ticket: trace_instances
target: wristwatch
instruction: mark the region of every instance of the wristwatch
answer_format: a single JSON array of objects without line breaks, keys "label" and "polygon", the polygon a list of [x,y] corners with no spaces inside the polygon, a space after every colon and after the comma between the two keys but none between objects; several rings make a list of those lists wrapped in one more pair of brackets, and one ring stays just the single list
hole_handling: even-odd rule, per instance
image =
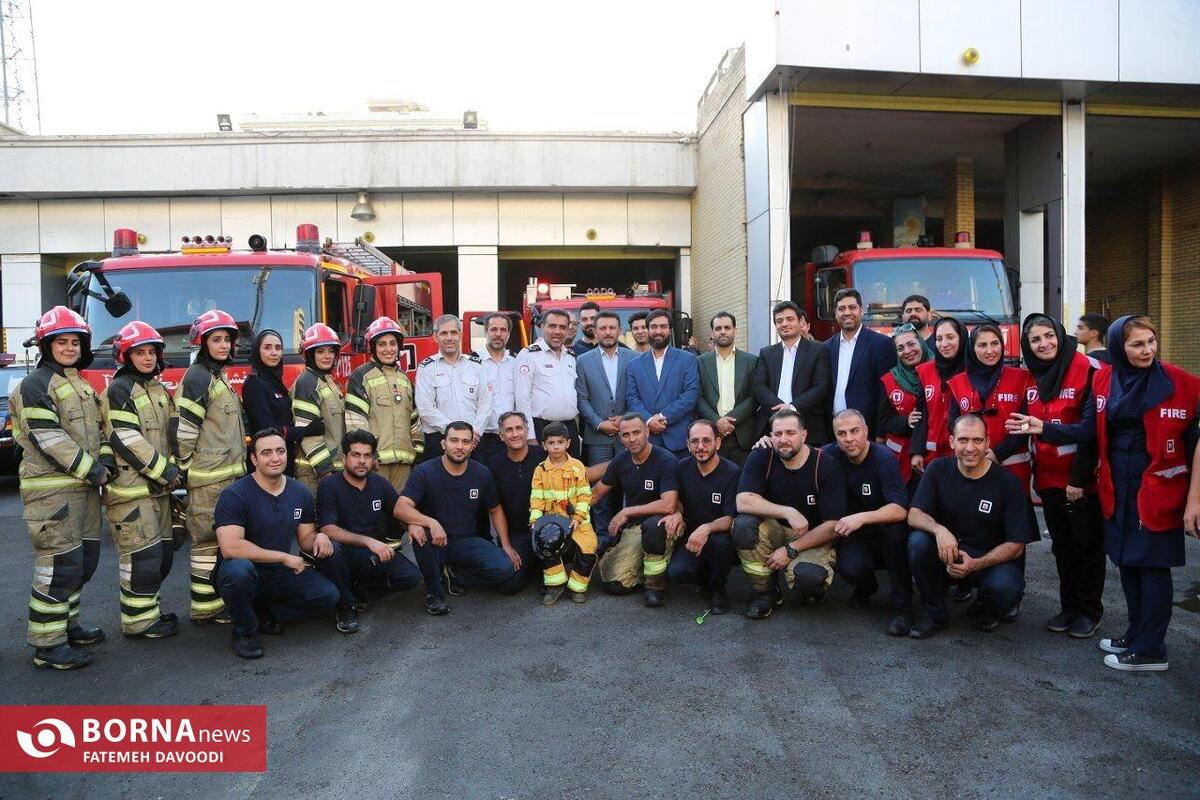
[{"label": "wristwatch", "polygon": [[796,559],[799,555],[799,551],[795,548],[789,543],[784,544],[785,551],[787,555],[790,559]]}]

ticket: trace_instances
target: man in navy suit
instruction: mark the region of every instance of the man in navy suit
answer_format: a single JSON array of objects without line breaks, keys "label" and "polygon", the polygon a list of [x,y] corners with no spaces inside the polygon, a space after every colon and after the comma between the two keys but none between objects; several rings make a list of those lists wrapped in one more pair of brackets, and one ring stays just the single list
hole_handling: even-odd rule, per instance
[{"label": "man in navy suit", "polygon": [[874,427],[877,418],[881,376],[897,365],[896,352],[889,337],[867,328],[863,325],[863,308],[861,296],[855,288],[843,288],[835,294],[835,314],[840,330],[824,343],[828,356],[833,384],[828,413],[830,417],[848,408],[855,408],[866,418],[872,439],[875,435]]},{"label": "man in navy suit", "polygon": [[637,355],[632,351],[619,345],[621,323],[619,315],[613,311],[601,310],[592,323],[597,345],[577,358],[576,390],[579,410],[583,425],[583,440],[587,465],[591,466],[611,460],[615,456],[619,421],[626,409],[626,373],[629,362]]},{"label": "man in navy suit", "polygon": [[656,309],[647,316],[650,350],[637,356],[629,363],[626,382],[626,411],[642,414],[647,418],[651,444],[667,448],[678,458],[687,454],[687,431],[696,415],[695,411],[700,389],[697,359],[692,354],[671,346],[671,313],[664,309]]}]

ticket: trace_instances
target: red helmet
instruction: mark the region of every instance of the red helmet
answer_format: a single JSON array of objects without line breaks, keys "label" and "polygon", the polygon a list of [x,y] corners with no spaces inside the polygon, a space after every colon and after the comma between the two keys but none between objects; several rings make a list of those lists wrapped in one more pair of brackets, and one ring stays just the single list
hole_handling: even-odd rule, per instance
[{"label": "red helmet", "polygon": [[165,341],[159,332],[147,323],[140,321],[134,321],[122,327],[114,339],[113,344],[113,358],[117,365],[125,365],[127,354],[135,348],[147,344],[157,345],[161,356],[161,350],[165,345]]},{"label": "red helmet", "polygon": [[205,312],[198,317],[190,328],[189,337],[191,344],[198,346],[202,344],[204,337],[215,330],[224,329],[231,331],[232,337],[236,339],[239,331],[235,319],[226,312],[219,310],[211,310]]},{"label": "red helmet", "polygon": [[304,333],[301,345],[301,351],[306,353],[313,349],[324,346],[332,346],[339,349],[341,344],[337,333],[330,327],[322,323],[316,323],[308,328]]},{"label": "red helmet", "polygon": [[367,329],[366,335],[368,346],[373,346],[375,340],[379,337],[385,334],[395,334],[399,342],[403,342],[404,335],[403,331],[397,323],[392,319],[386,316],[382,316],[373,321]]},{"label": "red helmet", "polygon": [[69,333],[75,333],[90,337],[91,330],[84,318],[74,311],[64,306],[59,305],[52,308],[41,316],[35,326],[35,338],[38,343],[51,340],[56,336]]}]

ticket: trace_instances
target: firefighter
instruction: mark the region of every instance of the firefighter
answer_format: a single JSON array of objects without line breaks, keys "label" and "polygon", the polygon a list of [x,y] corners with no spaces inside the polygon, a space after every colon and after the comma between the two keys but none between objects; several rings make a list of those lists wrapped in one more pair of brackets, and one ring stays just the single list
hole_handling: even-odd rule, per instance
[{"label": "firefighter", "polygon": [[304,332],[301,348],[306,367],[291,388],[292,409],[295,425],[304,427],[305,434],[300,441],[300,451],[296,457],[296,477],[316,496],[318,481],[328,474],[342,470],[343,462],[340,453],[341,440],[345,427],[345,405],[342,393],[331,376],[340,348],[340,341],[335,331],[325,324],[315,323]]},{"label": "firefighter", "polygon": [[212,516],[221,492],[246,472],[245,428],[241,401],[225,376],[225,367],[231,362],[238,333],[237,323],[231,315],[219,310],[210,310],[197,317],[190,330],[190,342],[200,350],[177,388],[175,396],[176,411],[168,427],[168,439],[178,467],[185,473],[188,495],[187,532],[191,537],[191,621],[196,624],[228,623],[230,618],[213,583],[213,573],[219,553]]},{"label": "firefighter", "polygon": [[108,481],[110,471],[102,461],[112,452],[102,444],[99,399],[78,372],[92,363],[91,330],[81,316],[62,306],[56,306],[41,316],[36,325],[34,339],[40,352],[38,366],[17,386],[10,399],[15,438],[25,453],[19,469],[21,498],[35,556],[27,640],[36,649],[32,663],[41,668],[74,669],[90,663],[93,653],[74,647],[104,640],[102,629],[85,627],[79,622],[81,591],[94,572],[99,558],[100,498],[97,489]]},{"label": "firefighter", "polygon": [[146,322],[134,321],[121,328],[113,342],[113,357],[118,369],[101,400],[105,423],[105,438],[114,451],[117,473],[105,487],[104,501],[112,535],[118,550],[122,630],[126,636],[151,639],[166,638],[178,632],[175,614],[161,614],[159,588],[171,569],[173,558],[172,515],[170,492],[181,484],[181,473],[170,460],[166,431],[173,408],[170,396],[157,377],[166,366],[163,358],[164,338]]},{"label": "firefighter", "polygon": [[365,334],[373,360],[357,368],[349,379],[345,401],[345,430],[367,429],[378,439],[378,468],[398,492],[403,492],[414,462],[424,450],[424,440],[415,403],[413,386],[399,364],[399,357],[403,343],[403,332],[396,322],[385,316],[372,321]]}]

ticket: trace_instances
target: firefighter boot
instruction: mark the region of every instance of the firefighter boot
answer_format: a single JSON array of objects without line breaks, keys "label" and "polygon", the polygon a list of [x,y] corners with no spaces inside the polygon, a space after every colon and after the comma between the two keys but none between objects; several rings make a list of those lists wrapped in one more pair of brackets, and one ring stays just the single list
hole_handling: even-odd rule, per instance
[{"label": "firefighter boot", "polygon": [[72,647],[68,644],[64,643],[53,647],[36,648],[32,663],[38,668],[50,668],[60,670],[71,670],[86,666],[93,658],[93,652]]}]

